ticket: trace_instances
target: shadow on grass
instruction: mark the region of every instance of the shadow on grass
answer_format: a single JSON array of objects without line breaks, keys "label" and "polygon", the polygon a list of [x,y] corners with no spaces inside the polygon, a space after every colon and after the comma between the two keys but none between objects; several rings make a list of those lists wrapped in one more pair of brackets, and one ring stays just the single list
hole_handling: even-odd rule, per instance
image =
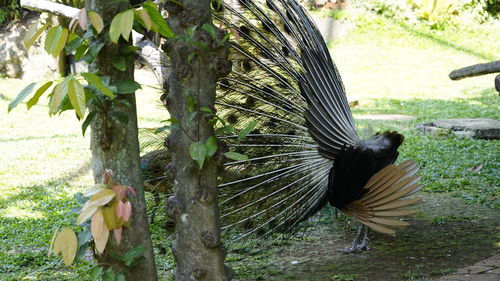
[{"label": "shadow on grass", "polygon": [[500,118],[500,112],[497,110],[500,104],[500,100],[496,94],[492,89],[480,90],[482,91],[469,90],[464,93],[464,96],[472,96],[468,98],[459,98],[451,100],[435,99],[418,99],[418,98],[407,100],[391,99],[387,98],[373,99],[367,106],[352,109],[354,114],[372,114],[376,113],[391,114],[403,114],[417,116],[417,122],[428,121],[432,121],[436,119],[465,118]]},{"label": "shadow on grass", "polygon": [[90,168],[90,162],[85,162],[75,169],[65,174],[58,178],[50,180],[38,185],[26,186],[18,186],[17,188],[21,189],[21,191],[15,195],[3,197],[0,200],[0,208],[5,208],[9,206],[14,202],[28,199],[37,201],[35,199],[44,200],[49,200],[51,203],[53,200],[44,198],[51,195],[50,187],[51,188],[64,185],[68,186],[71,181],[85,174]]},{"label": "shadow on grass", "polygon": [[496,59],[496,58],[490,55],[482,53],[470,48],[451,42],[444,40],[436,35],[428,31],[419,30],[408,24],[404,22],[392,19],[392,22],[396,24],[402,28],[409,33],[413,35],[418,37],[427,39],[438,45],[448,48],[463,52],[468,54],[473,55],[482,59],[492,61]]},{"label": "shadow on grass", "polygon": [[80,137],[80,135],[72,134],[65,135],[61,135],[55,134],[57,135],[41,136],[27,136],[15,138],[0,138],[0,142],[14,142],[18,141],[35,140],[48,139],[67,138]]}]

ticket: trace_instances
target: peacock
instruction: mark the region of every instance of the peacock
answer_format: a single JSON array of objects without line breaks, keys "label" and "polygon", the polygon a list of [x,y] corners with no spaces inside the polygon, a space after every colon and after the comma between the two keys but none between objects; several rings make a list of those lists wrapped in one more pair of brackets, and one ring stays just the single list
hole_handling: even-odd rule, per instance
[{"label": "peacock", "polygon": [[[410,160],[395,165],[399,147],[404,141],[403,135],[393,131],[380,132],[365,140],[358,135],[342,81],[324,40],[315,24],[304,8],[295,0],[230,0],[223,3],[215,0],[212,4],[214,23],[230,31],[232,72],[217,83],[216,113],[227,123],[217,128],[220,149],[247,155],[249,160],[224,160],[219,180],[222,233],[236,233],[236,240],[253,235],[264,235],[279,231],[287,232],[294,229],[328,204],[358,221],[361,227],[348,252],[366,249],[368,229],[388,235],[395,235],[395,228],[405,226],[409,223],[396,218],[414,215],[419,211],[405,208],[420,203],[420,198],[408,197],[419,190],[418,164]],[[155,156],[143,159],[143,171],[150,174],[147,178],[154,181],[151,171]],[[252,131],[243,138],[236,133],[250,126]],[[168,163],[168,157],[163,156],[162,167]],[[236,130],[232,131],[222,129],[228,125]],[[164,180],[158,183],[169,185]]]}]

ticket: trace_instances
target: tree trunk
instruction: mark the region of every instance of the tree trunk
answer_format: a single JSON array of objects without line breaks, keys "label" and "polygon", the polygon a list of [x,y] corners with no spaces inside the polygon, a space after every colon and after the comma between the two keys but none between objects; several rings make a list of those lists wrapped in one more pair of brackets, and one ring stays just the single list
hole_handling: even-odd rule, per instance
[{"label": "tree trunk", "polygon": [[[133,214],[129,227],[124,227],[122,242],[118,246],[112,234],[103,255],[97,256],[99,263],[106,267],[112,267],[115,273],[124,273],[126,280],[148,281],[158,279],[153,255],[153,251],[145,205],[143,183],[140,168],[136,106],[134,93],[125,95],[119,95],[114,99],[120,99],[129,104],[108,101],[91,124],[92,131],[91,136],[92,166],[95,183],[101,182],[101,178],[106,169],[111,169],[113,173],[113,180],[123,185],[132,186],[138,193],[130,198],[132,205]],[[126,71],[120,71],[112,66],[111,59],[113,55],[119,53],[120,46],[108,42],[102,49],[91,68],[99,70],[102,75],[110,76],[110,84],[115,84],[119,81],[128,80],[133,80],[133,73],[134,69],[133,56],[126,58]],[[123,2],[110,4],[104,0],[87,0],[86,5],[86,11],[97,11],[103,18],[105,22],[110,22],[113,16],[122,10],[128,8],[128,4]],[[122,255],[128,251],[139,246],[146,246],[147,250],[138,264],[132,267],[127,266],[114,257]],[[128,122],[121,121],[111,116],[116,116],[116,111],[129,118]]]},{"label": "tree trunk", "polygon": [[[217,201],[217,160],[207,159],[202,168],[190,157],[189,148],[192,143],[200,141],[204,142],[214,134],[212,126],[208,122],[208,118],[203,118],[204,113],[199,110],[204,107],[214,111],[216,80],[230,71],[232,65],[227,61],[228,51],[228,43],[223,40],[224,32],[214,27],[215,38],[211,38],[211,34],[200,27],[205,24],[212,25],[209,0],[186,0],[181,7],[177,1],[166,1],[166,8],[169,13],[168,21],[176,37],[168,42],[165,48],[170,57],[171,70],[166,101],[171,117],[179,120],[182,129],[172,131],[166,142],[173,158],[170,171],[174,171],[174,195],[168,201],[168,214],[176,222],[176,239],[172,246],[172,251],[177,262],[175,275],[176,281],[195,280],[207,280],[211,281],[230,280],[232,275],[230,268],[224,266],[225,255],[220,239],[219,211]],[[196,30],[190,35],[185,31],[196,26]],[[189,121],[190,112],[196,112],[194,119]]]}]

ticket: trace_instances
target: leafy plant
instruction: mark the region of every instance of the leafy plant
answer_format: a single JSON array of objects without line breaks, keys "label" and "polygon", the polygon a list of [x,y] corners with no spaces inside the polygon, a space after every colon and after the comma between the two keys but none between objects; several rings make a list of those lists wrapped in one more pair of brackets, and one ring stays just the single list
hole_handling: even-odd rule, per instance
[{"label": "leafy plant", "polygon": [[[109,23],[105,23],[98,13],[82,9],[71,22],[67,28],[60,26],[49,27],[49,23],[42,25],[36,22],[30,26],[23,41],[27,49],[47,30],[44,45],[46,52],[57,58],[63,50],[66,54],[73,54],[77,61],[84,61],[88,63],[92,63],[103,47],[108,42],[117,44],[121,38],[128,41],[134,28],[140,31],[149,30],[157,32],[166,37],[172,37],[173,35],[168,25],[158,11],[156,5],[149,0],[137,8],[132,8],[118,14]],[[34,92],[33,96],[27,103],[28,110],[38,102],[39,98],[47,92],[49,93],[49,114],[51,115],[68,110],[75,110],[78,120],[84,120],[82,124],[82,134],[99,111],[110,118],[114,118],[121,122],[128,123],[128,116],[115,112],[105,110],[107,102],[125,102],[120,99],[116,99],[117,96],[132,93],[141,88],[137,82],[129,80],[115,82],[111,85],[110,78],[97,72],[83,72],[85,73],[71,74],[61,79],[50,81],[45,81],[35,90],[34,84],[27,85],[9,105],[9,112],[13,109],[28,96]],[[133,59],[137,47],[125,46],[112,59],[112,64],[118,71],[125,71],[126,60]],[[86,111],[90,108],[95,108],[94,111]],[[106,28],[110,32],[103,32]]]},{"label": "leafy plant", "polygon": [[9,21],[13,19],[17,19],[20,15],[20,8],[18,0],[1,0],[0,3],[0,26],[1,26],[5,24]]},{"label": "leafy plant", "polygon": [[[123,230],[123,226],[126,226],[132,214],[132,207],[130,202],[127,198],[127,190],[134,196],[136,191],[130,186],[123,186],[112,180],[111,177],[112,172],[107,170],[103,176],[103,181],[83,194],[88,199],[83,206],[76,221],[77,225],[84,225],[90,218],[90,233],[85,230],[79,233],[78,238],[74,231],[69,228],[65,228],[61,232],[57,231],[54,233],[49,250],[49,256],[52,251],[57,256],[61,252],[66,265],[70,265],[74,260],[80,246],[86,246],[86,242],[92,237],[94,241],[96,251],[99,253],[103,252],[108,240],[110,231],[113,231],[116,242],[120,244]],[[140,254],[129,254],[126,259],[129,265]]]}]

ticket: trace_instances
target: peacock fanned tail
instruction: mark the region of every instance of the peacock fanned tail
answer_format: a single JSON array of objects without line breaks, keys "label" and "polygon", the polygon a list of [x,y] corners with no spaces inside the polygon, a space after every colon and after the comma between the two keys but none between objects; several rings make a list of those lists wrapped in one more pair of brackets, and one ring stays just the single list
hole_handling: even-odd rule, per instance
[{"label": "peacock fanned tail", "polygon": [[[216,102],[217,114],[236,130],[228,133],[219,122],[218,138],[229,151],[247,155],[249,160],[236,161],[231,160],[224,163],[224,172],[220,173],[219,181],[222,231],[237,229],[237,240],[253,234],[264,235],[277,230],[284,231],[292,229],[329,203],[377,232],[394,235],[393,227],[403,226],[408,224],[395,218],[412,215],[417,212],[404,207],[418,203],[418,198],[405,198],[419,189],[416,163],[407,161],[397,165],[393,164],[398,156],[397,148],[402,144],[404,137],[396,132],[384,132],[366,140],[361,140],[357,133],[340,75],[330,56],[329,51],[318,29],[303,7],[294,0],[270,0],[264,1],[242,0],[232,0],[223,2],[214,1],[212,5],[215,24],[230,31],[232,72],[218,83]],[[256,122],[255,128],[243,139],[236,133],[247,127],[250,122]]]},{"label": "peacock fanned tail", "polygon": [[[359,140],[340,75],[330,56],[328,49],[318,29],[303,7],[295,1],[257,1],[228,1],[219,6],[214,3],[215,22],[233,33],[230,58],[233,64],[233,71],[219,83],[216,102],[218,111],[236,130],[242,130],[252,119],[257,121],[256,129],[243,139],[238,139],[238,134],[225,134],[218,137],[229,146],[229,150],[247,155],[249,161],[231,161],[224,164],[225,170],[220,180],[223,231],[236,227],[244,231],[239,238],[255,233],[265,234],[278,230],[288,230],[311,216],[329,202],[335,206],[336,199],[332,195],[344,197],[345,205],[337,207],[373,230],[388,234],[394,233],[388,226],[406,226],[406,222],[388,218],[411,215],[415,212],[399,211],[403,207],[416,203],[418,199],[401,199],[416,190],[415,165],[405,162],[399,165],[390,164],[396,160],[398,147],[403,141],[403,136],[393,132],[380,134],[367,141]],[[367,156],[369,160],[363,173],[349,166],[353,163],[366,163]],[[361,182],[345,183],[338,177],[349,178],[360,176]],[[383,179],[372,183],[378,176]],[[345,161],[338,161],[341,155]],[[349,158],[354,154],[358,159]]]}]

